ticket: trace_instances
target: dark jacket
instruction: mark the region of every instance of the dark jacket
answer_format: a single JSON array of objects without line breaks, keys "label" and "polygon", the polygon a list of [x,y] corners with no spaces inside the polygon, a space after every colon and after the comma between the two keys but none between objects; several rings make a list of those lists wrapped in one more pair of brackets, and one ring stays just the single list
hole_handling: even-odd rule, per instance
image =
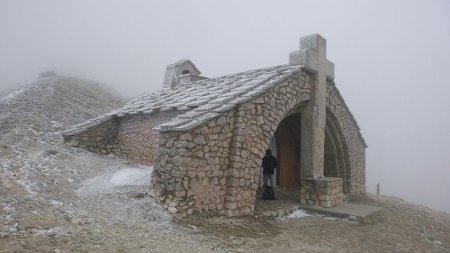
[{"label": "dark jacket", "polygon": [[267,155],[263,157],[262,164],[263,170],[263,174],[274,174],[274,169],[277,168],[277,162],[276,158],[272,155]]}]

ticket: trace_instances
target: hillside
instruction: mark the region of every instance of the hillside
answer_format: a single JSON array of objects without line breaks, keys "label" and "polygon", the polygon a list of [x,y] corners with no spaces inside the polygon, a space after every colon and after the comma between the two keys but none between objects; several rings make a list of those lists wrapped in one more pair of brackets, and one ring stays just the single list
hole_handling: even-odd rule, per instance
[{"label": "hillside", "polygon": [[19,89],[0,95],[0,252],[322,252],[450,252],[450,215],[424,207],[411,204],[399,199],[369,195],[348,200],[354,203],[362,203],[383,207],[382,211],[366,219],[338,219],[312,213],[305,215],[272,219],[250,217],[224,218],[198,214],[180,221],[165,212],[146,195],[149,188],[151,168],[130,165],[125,161],[114,157],[97,155],[84,150],[65,146],[60,135],[62,129],[116,108],[123,103],[121,97],[104,90],[102,85],[73,78],[52,77],[35,81]]},{"label": "hillside", "polygon": [[79,123],[103,113],[105,113],[123,105],[123,98],[119,95],[107,90],[112,90],[99,83],[80,79],[67,77],[53,76],[54,77],[40,78],[20,88],[16,89],[0,94],[0,133],[6,133],[12,130],[27,130],[41,132],[56,132],[75,123]]}]

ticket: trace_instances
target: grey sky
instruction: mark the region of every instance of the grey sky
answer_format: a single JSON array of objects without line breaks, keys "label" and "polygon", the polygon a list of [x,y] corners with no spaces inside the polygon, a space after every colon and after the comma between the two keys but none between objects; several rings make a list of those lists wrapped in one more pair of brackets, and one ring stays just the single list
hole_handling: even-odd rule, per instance
[{"label": "grey sky", "polygon": [[369,147],[367,151],[367,189],[373,193],[377,182],[382,183],[382,192],[450,212],[450,98],[450,1],[214,1],[76,1],[44,0],[38,1],[0,0],[0,89],[10,88],[33,80],[41,71],[49,69],[61,74],[92,79],[111,85],[125,96],[133,96],[158,89],[161,85],[166,65],[183,58],[190,58],[205,76],[215,76],[257,68],[287,63],[288,53],[298,48],[299,36],[320,32],[328,41],[328,58],[336,64],[336,83],[359,124]]}]

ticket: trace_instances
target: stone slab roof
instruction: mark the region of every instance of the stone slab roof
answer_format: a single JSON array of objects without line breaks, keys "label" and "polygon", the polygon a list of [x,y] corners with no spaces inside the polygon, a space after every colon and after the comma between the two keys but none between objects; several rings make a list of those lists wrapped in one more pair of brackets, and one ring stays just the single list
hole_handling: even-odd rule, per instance
[{"label": "stone slab roof", "polygon": [[129,115],[140,114],[149,114],[162,111],[174,110],[187,111],[175,118],[154,128],[156,131],[182,131],[192,129],[210,120],[235,107],[239,104],[249,100],[259,95],[269,88],[291,76],[301,71],[302,66],[280,65],[271,67],[254,70],[191,82],[185,85],[172,88],[165,88],[153,93],[142,96],[129,102],[123,107],[83,123],[63,132],[66,136],[78,134],[98,125],[115,117],[121,118]]}]

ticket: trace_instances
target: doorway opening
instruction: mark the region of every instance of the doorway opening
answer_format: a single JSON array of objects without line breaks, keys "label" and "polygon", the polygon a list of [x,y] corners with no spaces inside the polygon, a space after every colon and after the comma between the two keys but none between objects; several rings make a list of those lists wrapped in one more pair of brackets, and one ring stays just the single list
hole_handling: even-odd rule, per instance
[{"label": "doorway opening", "polygon": [[277,159],[279,165],[275,171],[275,194],[277,201],[258,200],[262,198],[263,177],[262,168],[260,175],[260,187],[257,193],[257,200],[255,203],[255,209],[259,213],[263,213],[267,211],[272,211],[289,210],[298,204],[300,184],[300,160],[301,132],[301,117],[300,112],[297,112],[290,114],[283,119],[278,126],[268,146],[272,153]]},{"label": "doorway opening", "polygon": [[276,151],[278,163],[278,167],[276,171],[276,178],[277,186],[286,191],[296,190],[299,189],[300,180],[300,157],[301,149],[300,151],[301,141],[301,116],[299,111],[288,116],[281,121],[276,130],[274,136],[276,147]]},{"label": "doorway opening", "polygon": [[[301,118],[300,111],[289,115],[280,122],[274,134],[268,147],[272,152],[272,154],[277,158],[278,166],[275,171],[275,177],[276,187],[280,188],[285,191],[298,190],[299,188],[300,170],[300,166],[301,126]],[[261,168],[260,174],[259,187],[263,188],[263,169]]]}]

